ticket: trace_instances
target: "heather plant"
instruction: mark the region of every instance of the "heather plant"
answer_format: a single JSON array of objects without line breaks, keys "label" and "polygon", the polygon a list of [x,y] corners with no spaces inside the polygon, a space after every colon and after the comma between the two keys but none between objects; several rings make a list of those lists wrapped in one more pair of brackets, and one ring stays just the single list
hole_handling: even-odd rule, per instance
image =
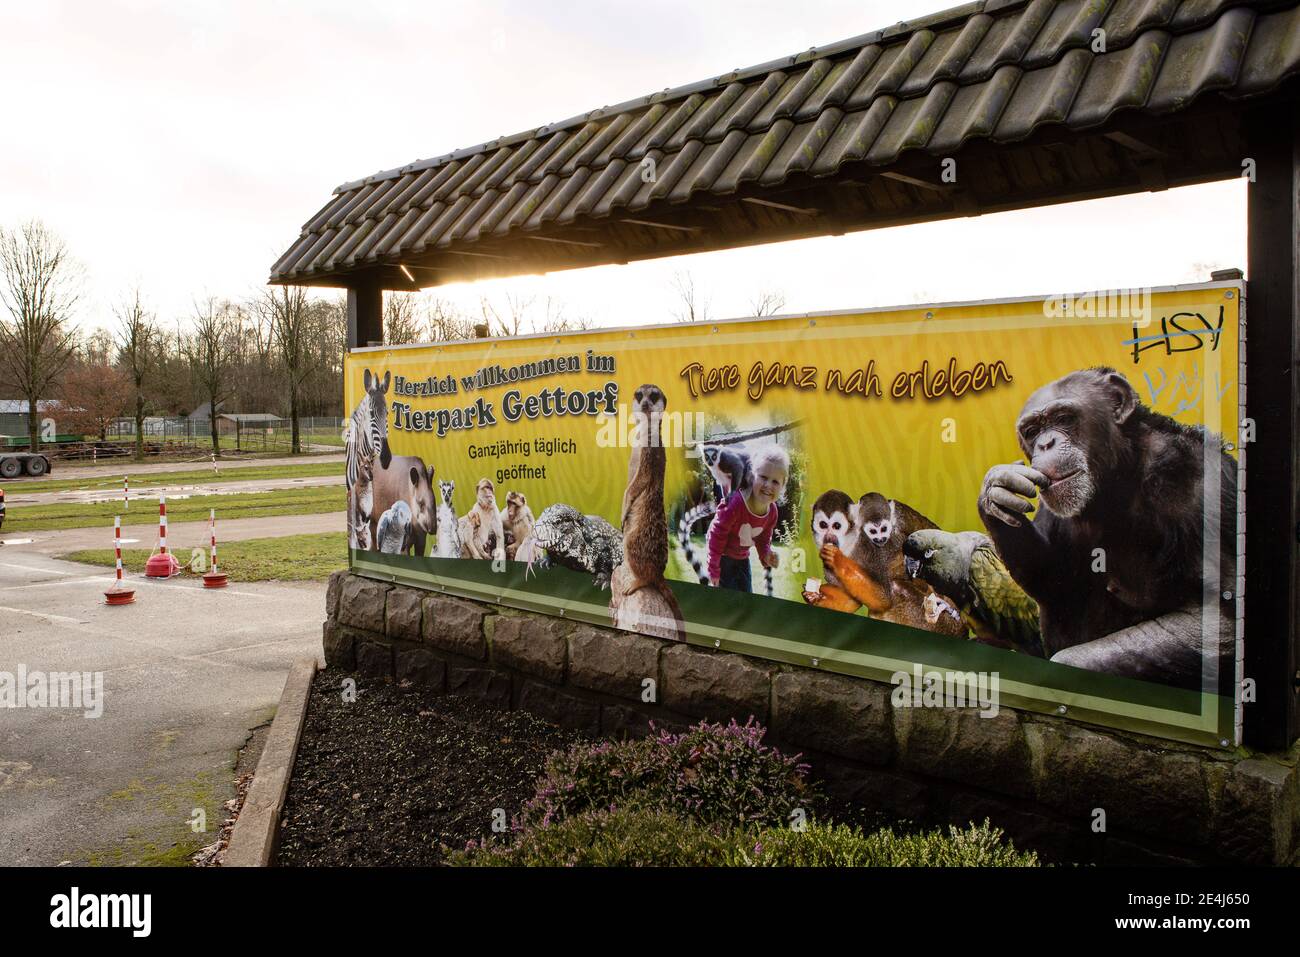
[{"label": "heather plant", "polygon": [[472,843],[468,849],[448,855],[447,863],[452,866],[714,866],[735,856],[730,833],[719,833],[685,816],[661,811],[625,808],[613,810],[599,809],[581,812],[549,826],[535,828],[518,834],[512,844]]},{"label": "heather plant", "polygon": [[742,726],[733,719],[726,725],[702,722],[679,734],[652,728],[652,734],[641,740],[583,745],[551,756],[533,797],[515,823],[516,831],[546,827],[590,810],[612,811],[624,807],[683,815],[698,823],[732,828],[752,825],[785,826],[796,809],[807,809],[816,798],[805,763],[761,743],[766,730],[751,719]]},{"label": "heather plant", "polygon": [[867,833],[856,827],[812,823],[805,829],[751,826],[724,830],[680,814],[626,807],[613,810],[592,808],[551,825],[523,832],[510,844],[472,844],[467,850],[449,855],[447,862],[454,866],[571,866],[908,867],[948,866],[987,867],[1040,866],[1036,855],[1017,851],[987,820],[982,825],[900,834],[885,828]]},{"label": "heather plant", "polygon": [[884,828],[869,833],[844,825],[813,825],[802,831],[778,828],[761,829],[752,843],[733,840],[731,856],[724,863],[732,866],[869,867],[1007,867],[1040,866],[1036,853],[1019,851],[987,819],[981,824],[911,833],[900,833]]}]

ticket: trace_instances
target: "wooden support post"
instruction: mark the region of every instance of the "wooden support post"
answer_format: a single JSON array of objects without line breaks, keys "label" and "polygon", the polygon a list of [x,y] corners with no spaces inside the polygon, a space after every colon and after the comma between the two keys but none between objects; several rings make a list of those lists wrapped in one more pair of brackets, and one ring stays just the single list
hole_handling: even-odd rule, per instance
[{"label": "wooden support post", "polygon": [[349,349],[373,345],[382,345],[384,336],[382,320],[383,292],[376,280],[365,280],[347,289],[347,344]]},{"label": "wooden support post", "polygon": [[1246,446],[1247,494],[1245,604],[1245,676],[1256,681],[1256,702],[1245,705],[1244,743],[1259,749],[1284,749],[1297,738],[1297,670],[1300,666],[1297,625],[1300,620],[1300,590],[1297,585],[1300,508],[1300,445],[1297,377],[1300,373],[1300,262],[1300,104],[1282,102],[1254,111],[1247,119],[1247,158],[1254,163],[1255,179],[1248,187],[1247,414],[1256,423],[1256,441]]}]

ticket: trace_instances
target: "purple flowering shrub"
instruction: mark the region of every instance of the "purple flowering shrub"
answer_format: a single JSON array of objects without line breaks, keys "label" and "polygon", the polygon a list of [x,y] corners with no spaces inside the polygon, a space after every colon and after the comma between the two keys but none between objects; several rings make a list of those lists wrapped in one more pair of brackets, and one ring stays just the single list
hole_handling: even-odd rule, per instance
[{"label": "purple flowering shrub", "polygon": [[653,729],[651,735],[640,740],[582,745],[551,756],[534,796],[514,823],[516,831],[543,828],[588,811],[611,811],[626,807],[681,815],[702,824],[741,827],[752,825],[785,826],[796,807],[806,811],[816,798],[806,764],[762,743],[766,729],[751,718],[743,726],[732,720],[726,725],[702,722],[679,734]]},{"label": "purple flowering shrub", "polygon": [[766,730],[751,719],[745,725],[700,723],[680,735],[658,730],[642,740],[585,744],[551,755],[532,799],[513,823],[514,834],[505,842],[485,838],[447,856],[448,865],[462,866],[1035,866],[1036,857],[1018,852],[989,822],[959,830],[896,833],[887,827],[869,833],[858,827],[814,821],[809,809],[820,801],[808,777],[809,766],[762,743]]}]

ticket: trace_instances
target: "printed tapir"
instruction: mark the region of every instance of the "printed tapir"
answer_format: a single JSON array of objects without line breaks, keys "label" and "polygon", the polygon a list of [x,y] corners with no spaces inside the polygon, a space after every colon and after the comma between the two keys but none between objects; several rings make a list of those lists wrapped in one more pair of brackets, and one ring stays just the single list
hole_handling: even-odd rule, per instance
[{"label": "printed tapir", "polygon": [[417,558],[425,555],[426,537],[436,532],[436,500],[431,486],[434,470],[431,466],[427,468],[419,457],[393,455],[385,468],[377,462],[373,474],[373,504],[371,510],[371,540],[373,549],[378,549],[378,523],[381,516],[396,502],[403,501],[409,506],[412,515],[410,543]]}]

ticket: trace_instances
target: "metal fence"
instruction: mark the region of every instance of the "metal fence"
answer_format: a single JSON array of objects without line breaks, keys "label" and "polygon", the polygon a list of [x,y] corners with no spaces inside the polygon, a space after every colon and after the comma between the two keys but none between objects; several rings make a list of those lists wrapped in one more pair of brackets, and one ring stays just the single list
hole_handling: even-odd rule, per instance
[{"label": "metal fence", "polygon": [[[218,417],[219,441],[223,450],[255,451],[290,450],[292,441],[291,421],[286,418],[273,421],[241,422]],[[142,431],[145,442],[150,445],[169,445],[211,448],[211,422],[208,418],[145,417]],[[310,448],[342,448],[342,419],[338,417],[304,417],[299,419],[300,441],[304,451]],[[121,417],[115,421],[106,434],[107,441],[132,445],[135,440],[135,420]]]}]

